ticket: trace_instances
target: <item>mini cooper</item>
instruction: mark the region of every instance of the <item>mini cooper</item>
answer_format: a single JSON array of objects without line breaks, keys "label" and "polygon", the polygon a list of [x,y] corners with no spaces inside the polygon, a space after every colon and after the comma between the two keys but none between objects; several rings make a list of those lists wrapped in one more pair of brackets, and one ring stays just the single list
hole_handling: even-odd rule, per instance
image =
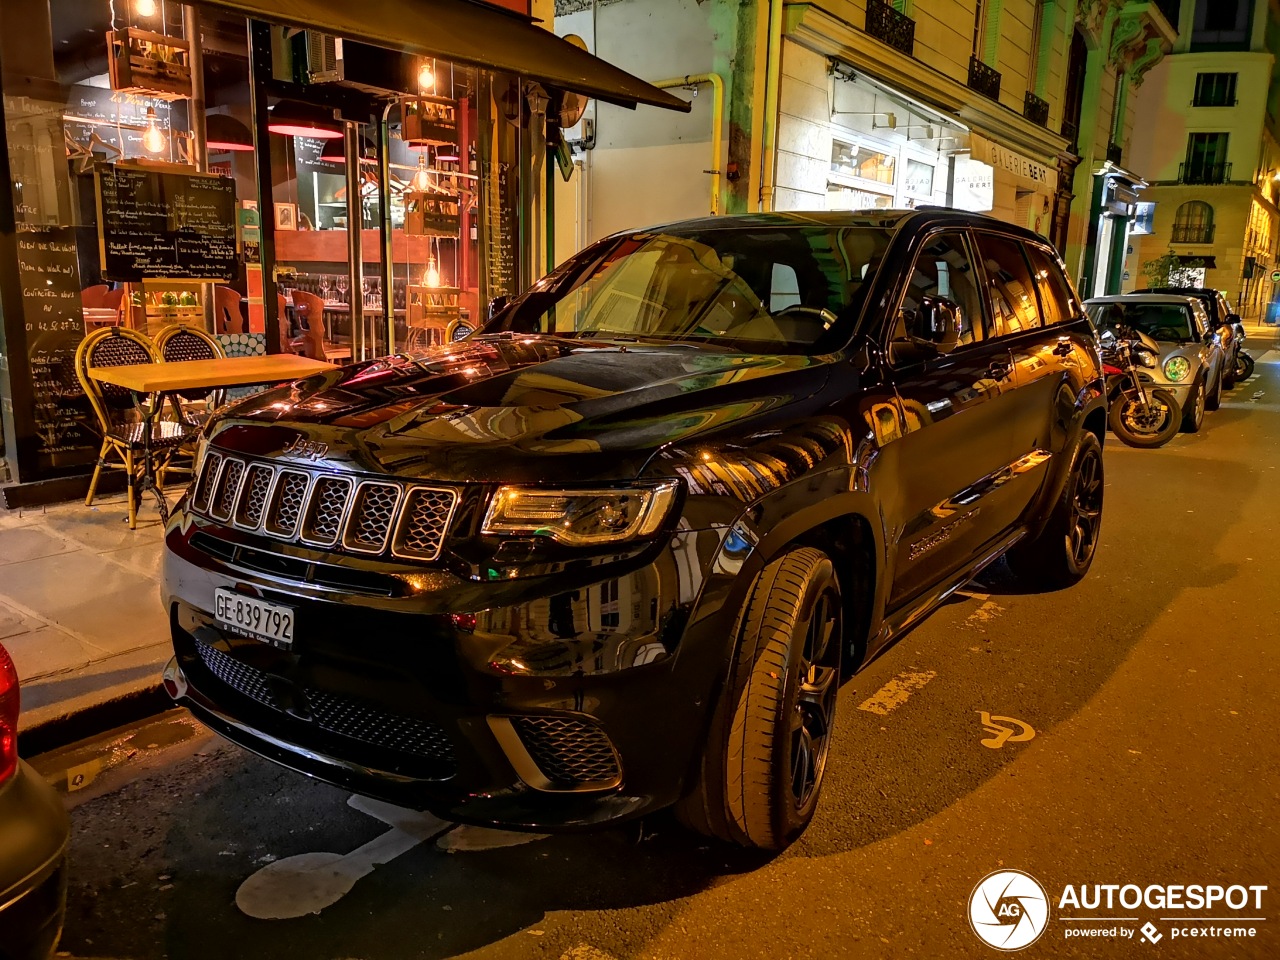
[{"label": "mini cooper", "polygon": [[243,400],[217,414],[205,431],[194,481],[167,525],[163,594],[176,652],[165,674],[169,693],[222,736],[281,764],[352,790],[463,822],[537,831],[588,829],[672,807],[689,827],[744,846],[778,850],[798,836],[813,815],[829,758],[840,681],[897,640],[979,571],[1003,555],[1033,589],[1067,588],[1089,570],[1100,535],[1106,407],[1095,333],[1053,249],[1038,235],[982,216],[935,209],[897,212],[782,214],[711,218],[619,234],[590,245],[494,314],[473,336],[426,352],[357,363]]}]

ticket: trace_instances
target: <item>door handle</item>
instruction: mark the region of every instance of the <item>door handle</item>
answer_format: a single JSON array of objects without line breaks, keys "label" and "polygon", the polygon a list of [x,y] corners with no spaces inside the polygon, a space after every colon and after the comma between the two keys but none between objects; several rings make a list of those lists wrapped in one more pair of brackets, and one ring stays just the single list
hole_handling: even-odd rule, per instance
[{"label": "door handle", "polygon": [[988,366],[987,371],[991,379],[1000,380],[1006,379],[1010,372],[1010,363],[999,360],[992,360]]},{"label": "door handle", "polygon": [[1060,338],[1052,351],[1056,355],[1065,358],[1070,356],[1072,352],[1072,346],[1071,341],[1067,338]]}]

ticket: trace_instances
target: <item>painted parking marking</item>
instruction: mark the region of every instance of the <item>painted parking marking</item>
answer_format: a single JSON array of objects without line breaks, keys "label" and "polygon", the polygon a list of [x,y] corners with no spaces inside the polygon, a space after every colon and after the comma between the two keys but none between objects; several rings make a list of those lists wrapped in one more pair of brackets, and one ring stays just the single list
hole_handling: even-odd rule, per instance
[{"label": "painted parking marking", "polygon": [[1263,363],[1267,364],[1276,363],[1280,363],[1280,350],[1273,349],[1269,349],[1255,360],[1255,363]]},{"label": "painted parking marking", "polygon": [[985,711],[978,711],[983,729],[991,736],[980,741],[983,746],[992,749],[1001,749],[1005,744],[1030,741],[1036,736],[1035,730],[1027,722],[1006,716],[994,716]]},{"label": "painted parking marking", "polygon": [[483,851],[521,845],[538,840],[545,839],[550,835],[531,833],[525,833],[475,826],[461,825],[439,837],[435,846],[448,853]]},{"label": "painted parking marking", "polygon": [[290,919],[318,913],[337,902],[353,888],[357,881],[371,873],[375,867],[386,863],[448,830],[453,824],[426,813],[409,810],[379,801],[353,795],[348,800],[348,805],[389,825],[390,830],[345,855],[328,852],[304,853],[268,863],[245,880],[236,891],[236,906],[246,915],[259,919]]},{"label": "painted parking marking", "polygon": [[937,676],[936,671],[903,672],[883,686],[869,698],[859,705],[859,709],[879,715],[884,716],[906,703],[912,693],[922,688]]},{"label": "painted parking marking", "polygon": [[966,617],[965,625],[969,627],[977,627],[992,622],[1005,612],[1003,607],[992,600],[988,600]]}]

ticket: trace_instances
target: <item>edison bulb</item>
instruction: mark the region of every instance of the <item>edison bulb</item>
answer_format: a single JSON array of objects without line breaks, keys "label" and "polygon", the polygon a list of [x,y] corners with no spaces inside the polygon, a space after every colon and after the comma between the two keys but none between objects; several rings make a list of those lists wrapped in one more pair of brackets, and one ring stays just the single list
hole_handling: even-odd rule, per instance
[{"label": "edison bulb", "polygon": [[418,74],[418,81],[420,90],[425,91],[433,88],[435,83],[435,76],[432,64],[424,62],[420,68]]},{"label": "edison bulb", "polygon": [[155,0],[136,0],[134,6],[134,10],[137,15],[144,18],[154,17],[157,12],[157,5]]},{"label": "edison bulb", "polygon": [[147,125],[142,138],[142,146],[147,152],[156,153],[163,151],[167,146],[167,138],[158,125],[154,108],[149,107],[147,111]]},{"label": "edison bulb", "polygon": [[431,184],[429,172],[425,164],[425,157],[420,155],[417,169],[411,181],[411,187],[418,192],[424,192],[429,188]]},{"label": "edison bulb", "polygon": [[423,276],[423,284],[430,287],[440,287],[440,274],[435,262],[434,257],[428,260],[426,269]]}]

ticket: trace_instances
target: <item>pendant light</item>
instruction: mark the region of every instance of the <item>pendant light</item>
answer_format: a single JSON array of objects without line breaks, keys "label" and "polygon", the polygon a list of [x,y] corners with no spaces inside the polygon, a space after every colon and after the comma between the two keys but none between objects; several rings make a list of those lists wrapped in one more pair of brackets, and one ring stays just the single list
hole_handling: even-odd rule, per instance
[{"label": "pendant light", "polygon": [[271,107],[268,128],[271,132],[291,136],[303,136],[321,139],[337,139],[343,136],[333,115],[332,111],[313,105],[291,100],[282,100]]},{"label": "pendant light", "polygon": [[433,93],[436,80],[434,65],[425,59],[419,67],[418,76],[419,93],[424,94]]},{"label": "pendant light", "polygon": [[251,152],[254,148],[251,132],[245,125],[230,115],[218,113],[209,113],[206,118],[206,142],[208,150],[212,152]]},{"label": "pendant light", "polygon": [[440,286],[440,275],[434,255],[429,255],[423,277],[423,285],[430,287],[436,288]]},{"label": "pendant light", "polygon": [[157,5],[155,0],[135,0],[133,6],[133,10],[136,15],[142,18],[150,18],[155,16],[157,12]]},{"label": "pendant light", "polygon": [[154,107],[148,106],[146,114],[147,123],[142,138],[142,146],[148,153],[160,153],[168,147],[168,138],[158,126],[158,119]]}]

